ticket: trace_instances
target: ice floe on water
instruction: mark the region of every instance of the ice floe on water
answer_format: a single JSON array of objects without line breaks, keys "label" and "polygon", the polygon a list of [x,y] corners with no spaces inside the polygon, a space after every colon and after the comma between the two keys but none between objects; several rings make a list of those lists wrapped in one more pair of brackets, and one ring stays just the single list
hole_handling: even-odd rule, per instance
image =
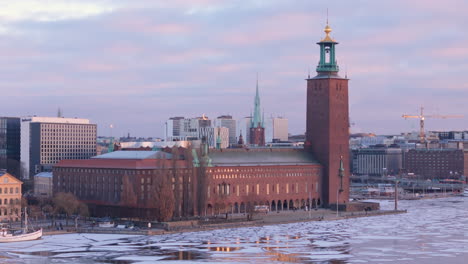
[{"label": "ice floe on water", "polygon": [[[20,243],[0,244],[0,263],[114,263],[118,264],[145,263],[192,263],[196,262],[213,263],[391,263],[464,263],[468,257],[468,213],[467,198],[457,198],[444,198],[432,200],[400,201],[399,208],[409,210],[406,214],[379,216],[332,221],[306,222],[258,227],[235,228],[219,230],[169,234],[157,236],[145,236],[90,234],[70,234],[44,237],[40,240]],[[394,205],[391,201],[381,201],[381,209],[392,209]]]}]

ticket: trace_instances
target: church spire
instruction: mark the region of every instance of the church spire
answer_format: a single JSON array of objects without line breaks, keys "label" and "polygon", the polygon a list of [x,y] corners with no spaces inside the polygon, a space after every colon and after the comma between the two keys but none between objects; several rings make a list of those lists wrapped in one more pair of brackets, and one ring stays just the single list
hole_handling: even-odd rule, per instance
[{"label": "church spire", "polygon": [[258,72],[257,74],[256,89],[256,93],[254,103],[254,111],[252,119],[251,126],[252,128],[257,127],[263,127],[263,124],[261,114],[260,100],[258,80]]}]

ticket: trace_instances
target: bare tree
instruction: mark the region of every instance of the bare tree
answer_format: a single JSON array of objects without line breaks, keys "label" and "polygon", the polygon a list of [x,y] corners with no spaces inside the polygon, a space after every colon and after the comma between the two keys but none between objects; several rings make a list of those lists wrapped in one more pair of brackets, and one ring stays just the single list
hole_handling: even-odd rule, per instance
[{"label": "bare tree", "polygon": [[54,211],[57,215],[57,213],[65,214],[66,218],[66,225],[68,225],[68,220],[70,216],[74,214],[78,216],[81,215],[88,215],[88,209],[87,205],[77,199],[72,193],[67,193],[61,192],[57,193],[53,199],[54,205]]},{"label": "bare tree", "polygon": [[135,185],[134,183],[128,174],[124,174],[122,178],[123,191],[122,191],[120,203],[123,206],[129,207],[133,207],[137,206],[137,198],[135,190]]}]

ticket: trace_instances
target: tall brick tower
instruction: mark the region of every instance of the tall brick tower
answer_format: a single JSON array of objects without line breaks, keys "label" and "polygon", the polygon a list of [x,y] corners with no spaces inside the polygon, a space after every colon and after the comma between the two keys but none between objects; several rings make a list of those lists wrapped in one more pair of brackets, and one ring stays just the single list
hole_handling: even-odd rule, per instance
[{"label": "tall brick tower", "polygon": [[307,80],[307,108],[306,141],[305,146],[318,160],[323,165],[322,192],[322,201],[324,205],[335,208],[339,204],[340,208],[345,208],[349,200],[349,120],[348,97],[348,79],[340,77],[338,74],[339,69],[335,56],[335,47],[338,43],[330,37],[331,30],[327,20],[327,25],[324,30],[326,34],[325,38],[317,43],[320,47],[320,58],[319,63],[316,69],[317,75],[311,79],[310,75]]}]

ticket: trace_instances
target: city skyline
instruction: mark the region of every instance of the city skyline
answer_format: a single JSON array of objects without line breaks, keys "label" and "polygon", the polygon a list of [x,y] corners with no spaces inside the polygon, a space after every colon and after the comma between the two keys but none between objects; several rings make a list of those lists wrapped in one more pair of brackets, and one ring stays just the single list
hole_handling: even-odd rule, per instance
[{"label": "city skyline", "polygon": [[[463,26],[468,22],[462,11],[468,4],[462,1],[451,1],[447,4],[431,1],[366,1],[313,3],[306,1],[267,1],[195,1],[141,1],[134,3],[119,1],[79,1],[69,4],[59,1],[49,1],[47,6],[38,1],[25,1],[7,4],[0,12],[0,49],[3,53],[1,90],[3,101],[2,116],[55,116],[59,107],[65,116],[86,118],[98,124],[98,135],[110,135],[109,125],[114,123],[113,136],[127,135],[163,137],[164,121],[171,116],[195,117],[205,113],[212,119],[219,115],[228,113],[238,120],[250,114],[255,93],[256,72],[259,72],[259,86],[266,115],[280,115],[289,119],[290,134],[299,134],[305,132],[305,80],[309,69],[314,76],[318,60],[318,41],[326,21],[326,11],[328,7],[332,37],[338,41],[337,56],[341,76],[347,74],[350,79],[350,115],[353,132],[371,132],[387,134],[419,130],[417,120],[403,120],[401,114],[417,114],[420,106],[424,106],[428,114],[464,114],[468,109],[463,100],[468,94],[468,81],[462,80],[466,65],[468,37],[463,34]],[[468,128],[465,119],[427,120],[425,130],[463,130]]]}]

